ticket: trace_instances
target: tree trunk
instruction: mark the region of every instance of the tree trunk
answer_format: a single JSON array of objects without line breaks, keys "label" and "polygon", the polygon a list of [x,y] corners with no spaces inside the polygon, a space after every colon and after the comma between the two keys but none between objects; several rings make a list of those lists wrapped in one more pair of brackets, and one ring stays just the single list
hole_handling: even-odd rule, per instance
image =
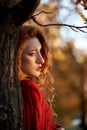
[{"label": "tree trunk", "polygon": [[[19,29],[22,23],[31,17],[32,13],[34,12],[40,1],[41,0],[15,0],[16,1],[11,0],[1,0],[0,3],[0,130],[18,130],[23,129],[22,124],[22,111],[21,96],[21,92],[17,76],[17,72],[16,57],[16,45],[17,47]],[[16,4],[15,2],[19,1],[16,6]],[[9,3],[10,1],[10,4],[6,4]]]},{"label": "tree trunk", "polygon": [[16,61],[16,46],[18,34],[18,28],[15,27],[10,25],[5,33],[1,33],[0,31],[0,69],[1,67],[0,72],[0,130],[18,130],[20,126],[20,109],[20,105],[19,92],[17,76]]}]

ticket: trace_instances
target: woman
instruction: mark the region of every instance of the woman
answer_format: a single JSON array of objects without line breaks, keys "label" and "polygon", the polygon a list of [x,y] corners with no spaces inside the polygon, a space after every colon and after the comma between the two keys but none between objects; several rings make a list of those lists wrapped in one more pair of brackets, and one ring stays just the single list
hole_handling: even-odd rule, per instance
[{"label": "woman", "polygon": [[54,89],[50,86],[51,80],[49,71],[51,67],[50,59],[49,55],[49,51],[48,47],[47,42],[44,35],[41,31],[41,30],[36,27],[32,26],[22,26],[19,33],[19,39],[17,53],[18,59],[17,64],[18,62],[18,77],[20,81],[23,98],[23,108],[24,130],[63,130],[63,127],[62,129],[61,125],[53,123],[52,118],[52,111],[50,105],[52,100],[52,96],[50,100],[48,95],[52,93],[53,96]]}]

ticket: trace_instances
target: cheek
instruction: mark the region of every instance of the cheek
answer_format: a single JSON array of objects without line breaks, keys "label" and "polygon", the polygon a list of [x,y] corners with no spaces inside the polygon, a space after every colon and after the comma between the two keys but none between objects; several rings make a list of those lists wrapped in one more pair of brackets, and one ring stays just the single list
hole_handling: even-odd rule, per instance
[{"label": "cheek", "polygon": [[21,63],[22,61],[21,66],[21,68],[24,73],[28,74],[29,73],[31,64],[29,59],[24,57],[23,56]]},{"label": "cheek", "polygon": [[23,66],[21,66],[23,71],[29,69],[30,67],[31,62],[30,61],[27,57],[22,57],[21,65]]},{"label": "cheek", "polygon": [[26,57],[22,57],[22,64],[25,64],[30,62],[28,58]]}]

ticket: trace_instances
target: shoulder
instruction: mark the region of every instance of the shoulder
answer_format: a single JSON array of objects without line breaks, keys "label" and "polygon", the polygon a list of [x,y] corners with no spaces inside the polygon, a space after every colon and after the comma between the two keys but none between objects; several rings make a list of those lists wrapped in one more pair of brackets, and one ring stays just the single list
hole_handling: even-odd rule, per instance
[{"label": "shoulder", "polygon": [[21,80],[20,84],[22,89],[26,91],[28,91],[28,90],[33,92],[34,93],[38,94],[37,93],[40,95],[44,95],[42,91],[38,85],[32,80]]},{"label": "shoulder", "polygon": [[21,80],[20,83],[21,86],[27,87],[36,88],[37,90],[38,86],[33,80]]},{"label": "shoulder", "polygon": [[44,94],[40,88],[34,81],[30,80],[23,80],[20,82],[21,86],[23,95],[24,93],[27,97],[28,94],[28,98],[29,96],[31,100],[31,97],[33,101],[36,105],[37,102],[37,104],[41,103],[44,99]]}]

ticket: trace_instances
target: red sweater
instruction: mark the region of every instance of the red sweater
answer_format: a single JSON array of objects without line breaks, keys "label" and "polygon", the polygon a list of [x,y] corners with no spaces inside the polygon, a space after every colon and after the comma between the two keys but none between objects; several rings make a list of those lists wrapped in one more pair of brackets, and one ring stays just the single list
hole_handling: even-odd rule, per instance
[{"label": "red sweater", "polygon": [[59,125],[54,124],[52,121],[52,114],[51,110],[49,106],[45,100],[44,95],[42,91],[34,82],[35,81],[29,80],[22,80],[21,82],[21,86],[23,98],[23,104],[24,108],[23,109],[24,125],[24,130],[56,130],[56,128],[61,128],[61,126]]}]

